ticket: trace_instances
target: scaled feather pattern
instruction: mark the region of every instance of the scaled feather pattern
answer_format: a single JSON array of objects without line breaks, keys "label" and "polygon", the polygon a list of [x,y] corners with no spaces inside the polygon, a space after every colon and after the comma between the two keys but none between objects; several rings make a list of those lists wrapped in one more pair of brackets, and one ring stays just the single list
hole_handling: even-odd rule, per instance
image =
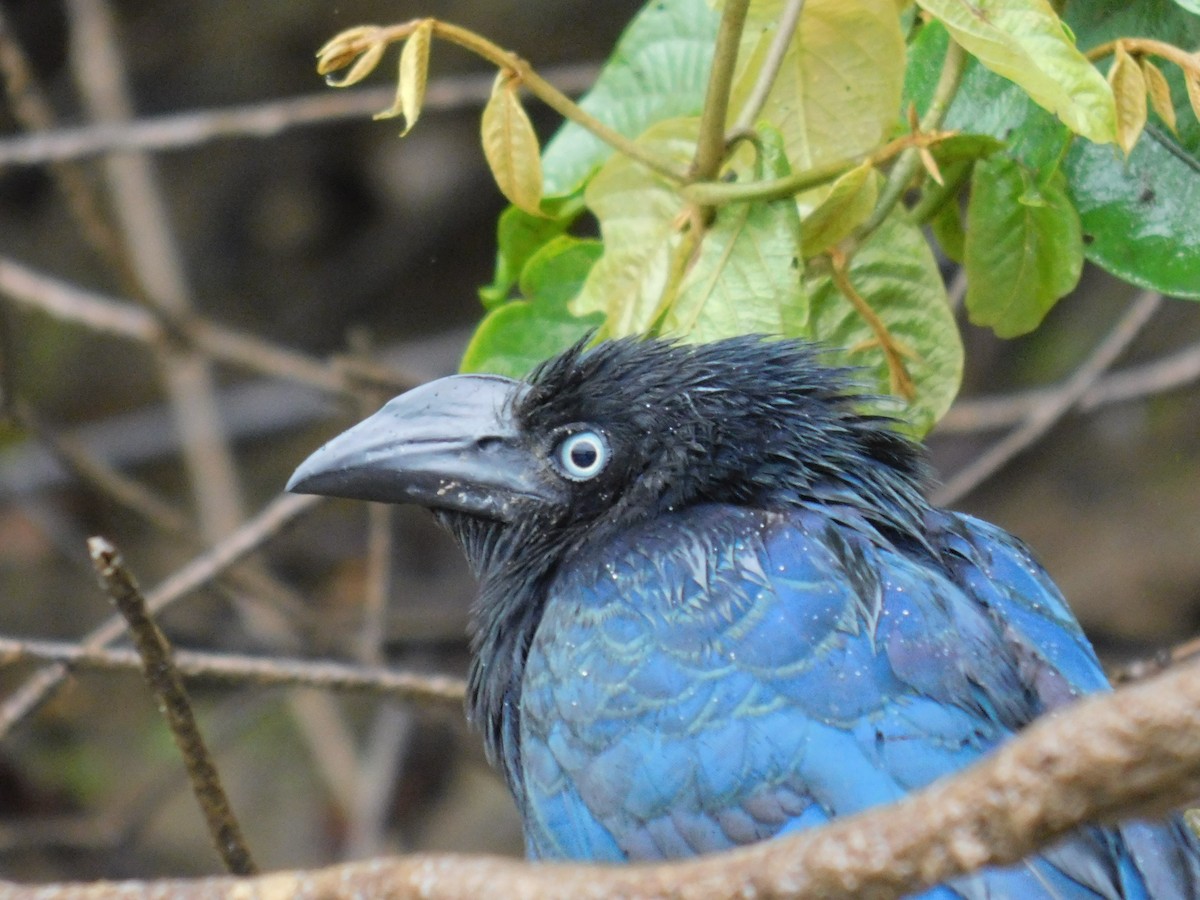
[{"label": "scaled feather pattern", "polygon": [[[1094,653],[1056,586],[1018,539],[978,519],[933,507],[923,498],[927,471],[921,451],[885,417],[867,415],[852,373],[823,364],[819,350],[803,342],[743,337],[702,345],[629,339],[570,349],[521,381],[460,375],[412,391],[313,455],[293,477],[292,489],[424,504],[458,537],[479,578],[468,710],[521,810],[530,858],[617,861],[673,859],[717,851],[806,829],[896,798],[975,762],[1040,715],[1109,686]],[[1200,896],[1200,858],[1194,836],[1175,820],[1087,828],[1015,866],[982,870],[923,893],[928,898],[1187,898]]]}]

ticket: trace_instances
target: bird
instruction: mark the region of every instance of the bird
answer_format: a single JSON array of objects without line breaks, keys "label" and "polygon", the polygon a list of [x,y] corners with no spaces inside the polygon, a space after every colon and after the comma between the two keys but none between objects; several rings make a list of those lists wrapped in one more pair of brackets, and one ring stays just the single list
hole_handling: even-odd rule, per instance
[{"label": "bird", "polygon": [[[529,859],[624,862],[686,858],[798,832],[903,796],[982,758],[1037,717],[1110,686],[1094,651],[1054,582],[1019,539],[982,520],[934,506],[926,498],[931,476],[923,449],[862,385],[859,370],[830,364],[828,350],[814,342],[749,335],[702,343],[639,337],[578,343],[540,365],[522,381],[484,373],[449,376],[412,389],[315,451],[290,477],[290,491],[427,507],[458,541],[480,585],[473,618],[466,710],[519,807]],[[1013,866],[987,868],[927,890],[924,898],[1184,898],[1200,896],[1200,858],[1195,837],[1177,818],[1082,828],[1052,847]]]}]

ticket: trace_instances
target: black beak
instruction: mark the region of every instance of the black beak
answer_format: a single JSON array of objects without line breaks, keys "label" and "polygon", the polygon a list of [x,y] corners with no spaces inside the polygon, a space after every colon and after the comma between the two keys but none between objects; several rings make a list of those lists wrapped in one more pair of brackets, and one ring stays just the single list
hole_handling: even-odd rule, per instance
[{"label": "black beak", "polygon": [[537,458],[525,448],[510,410],[526,387],[521,383],[497,376],[461,375],[436,380],[393,399],[372,416],[325,444],[299,466],[287,484],[288,491],[383,502],[413,503],[433,509],[452,510],[510,523],[529,500],[551,502],[558,499],[556,486]]}]

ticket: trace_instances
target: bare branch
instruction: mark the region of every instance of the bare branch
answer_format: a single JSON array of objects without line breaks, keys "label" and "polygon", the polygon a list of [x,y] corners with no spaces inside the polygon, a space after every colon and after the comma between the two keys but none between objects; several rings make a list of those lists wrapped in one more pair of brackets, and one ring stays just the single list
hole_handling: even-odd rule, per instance
[{"label": "bare branch", "polygon": [[933,495],[934,502],[940,505],[949,505],[968,493],[1043,436],[1068,412],[1110,367],[1136,337],[1161,305],[1163,295],[1150,291],[1143,291],[1124,313],[1112,330],[1061,388],[1032,410],[1025,422],[952,477]]},{"label": "bare branch", "polygon": [[[0,139],[0,167],[19,165],[40,165],[63,160],[83,159],[114,151],[160,151],[189,149],[219,140],[245,138],[266,139],[296,128],[366,118],[392,101],[393,87],[381,87],[332,93],[328,91],[261,103],[193,111],[136,120],[120,124],[100,124]],[[495,75],[489,74],[442,77],[428,83],[424,110],[450,111],[481,106],[487,100]],[[548,68],[545,76],[571,95],[586,89],[595,79],[599,67],[593,63]]]},{"label": "bare branch", "polygon": [[[1109,375],[1099,380],[1083,394],[1075,408],[1082,412],[1089,412],[1109,405],[1156,395],[1200,381],[1200,344],[1194,344],[1161,359]],[[1059,388],[1044,388],[1007,395],[980,397],[957,402],[938,424],[938,432],[944,434],[971,433],[1005,428],[1019,424],[1037,408],[1049,402]]]},{"label": "bare branch", "polygon": [[88,540],[88,550],[101,585],[127,622],[141,661],[144,675],[167,722],[184,762],[195,796],[203,814],[215,847],[227,870],[236,875],[253,875],[257,870],[221,782],[216,765],[203,739],[182,679],[173,662],[171,646],[148,612],[146,601],[115,547],[104,538],[94,537]]},{"label": "bare branch", "polygon": [[171,896],[179,898],[258,896],[425,898],[429,900],[500,896],[528,900],[551,898],[590,900],[612,897],[689,900],[725,896],[837,900],[894,898],[929,887],[986,865],[1009,865],[1051,844],[1084,823],[1157,815],[1200,788],[1200,663],[1193,663],[1110,694],[1095,695],[1041,720],[980,763],[889,806],[876,808],[818,829],[716,855],[676,863],[619,867],[537,864],[483,857],[421,855],[349,864],[316,871],[280,873],[250,880],[223,879],[25,887],[0,881],[0,896],[10,900]]},{"label": "bare branch", "polygon": [[[317,505],[320,498],[303,495],[283,495],[272,502],[223,541],[178,570],[147,596],[147,606],[151,615],[157,615],[161,610],[205,584],[252,552],[273,536],[285,525]],[[0,740],[17,723],[40,707],[68,675],[68,666],[56,664],[40,670],[0,705]],[[83,646],[89,649],[106,645],[117,639],[125,631],[121,617],[112,617],[90,632],[83,641]]]},{"label": "bare branch", "polygon": [[28,308],[105,333],[134,340],[152,347],[165,345],[171,338],[181,337],[216,360],[275,377],[294,380],[331,393],[352,393],[357,370],[347,366],[330,367],[314,359],[259,338],[219,326],[197,317],[189,316],[168,325],[155,313],[121,300],[88,290],[30,268],[16,261],[0,257],[0,293]]}]

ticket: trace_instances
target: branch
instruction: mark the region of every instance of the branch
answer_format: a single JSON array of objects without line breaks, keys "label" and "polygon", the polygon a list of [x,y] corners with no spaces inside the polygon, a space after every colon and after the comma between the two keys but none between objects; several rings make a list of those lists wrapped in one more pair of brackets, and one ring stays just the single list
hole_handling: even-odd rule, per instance
[{"label": "branch", "polygon": [[353,66],[348,81],[335,82],[335,86],[341,86],[365,76],[379,61],[378,46],[405,40],[423,23],[430,23],[434,35],[464,48],[501,69],[512,72],[526,89],[565,118],[585,129],[610,146],[677,184],[687,179],[671,162],[610,127],[583,109],[560,90],[537,73],[531,65],[516,54],[465,28],[435,19],[419,18],[405,23],[384,28],[362,26],[345,31],[331,39],[318,53],[318,74],[327,74],[345,67],[357,57],[373,56],[373,61],[356,73]]},{"label": "branch", "polygon": [[[918,131],[924,133],[937,131],[943,122],[960,84],[967,60],[967,54],[955,40],[951,39],[948,44],[939,79],[928,109],[920,121]],[[908,186],[921,164],[921,146],[902,154],[889,174],[871,216],[855,232],[856,240],[860,243],[880,226],[903,196]]]},{"label": "branch", "polygon": [[[395,90],[389,87],[350,90],[333,94],[328,91],[267,102],[170,114],[118,124],[98,124],[9,137],[0,140],[0,167],[36,165],[87,158],[115,151],[156,151],[189,149],[219,140],[243,138],[268,139],[292,129],[365,117],[391,102]],[[491,74],[441,77],[429,83],[424,104],[426,110],[449,111],[482,106],[488,97],[495,77]],[[595,79],[599,66],[592,63],[548,68],[546,76],[572,94],[582,93]]]},{"label": "branch", "polygon": [[297,381],[327,392],[344,394],[353,392],[353,370],[346,367],[332,368],[319,361],[259,338],[219,326],[196,316],[187,316],[167,324],[162,316],[131,303],[115,299],[39,272],[13,260],[0,256],[0,292],[17,303],[63,320],[77,323],[98,332],[127,338],[152,347],[162,346],[175,338],[182,338],[214,359],[264,374]]},{"label": "branch", "polygon": [[725,127],[731,88],[741,38],[749,6],[749,0],[727,0],[724,6],[714,49],[714,54],[699,127],[696,152],[689,173],[696,181],[708,181],[715,178],[725,157],[726,146]]},{"label": "branch", "polygon": [[[1109,405],[1156,395],[1200,381],[1200,344],[1194,344],[1167,357],[1109,375],[1098,381],[1082,395],[1075,407],[1083,413]],[[937,425],[938,434],[971,433],[998,429],[1018,425],[1039,407],[1051,402],[1063,388],[1043,388],[1006,395],[980,397],[957,402]]]},{"label": "branch", "polygon": [[[197,557],[162,582],[147,598],[148,611],[153,615],[207,583],[250,553],[275,534],[285,525],[316,506],[320,497],[288,494],[277,498],[211,550]],[[40,707],[66,678],[69,670],[65,664],[54,664],[38,671],[0,704],[0,739],[7,735],[13,726]],[[124,633],[123,619],[112,617],[90,632],[83,640],[83,646],[89,649],[110,644]]]},{"label": "branch", "polygon": [[1043,436],[1073,407],[1131,343],[1162,304],[1162,295],[1152,291],[1143,291],[1125,312],[1113,329],[1062,387],[1046,403],[1034,408],[1022,425],[1015,429],[951,478],[934,494],[933,501],[940,506],[950,505],[972,490]]},{"label": "branch", "polygon": [[758,77],[732,131],[736,133],[752,129],[767,99],[780,71],[790,45],[796,34],[805,0],[786,0],[777,25],[776,33],[769,48]]},{"label": "branch", "polygon": [[[188,680],[260,687],[303,687],[323,690],[365,692],[399,702],[433,703],[461,709],[465,694],[465,682],[457,677],[391,670],[379,665],[358,665],[329,661],[214,653],[176,649],[174,656],[176,669]],[[131,650],[106,648],[61,641],[24,640],[0,636],[0,667],[24,661],[63,663],[77,668],[107,671],[131,671],[141,666],[138,655]]]},{"label": "branch", "polygon": [[980,763],[889,806],[878,807],[813,830],[724,853],[676,863],[614,867],[571,864],[527,864],[518,861],[456,855],[419,855],[346,864],[316,871],[279,873],[248,880],[228,878],[25,887],[0,881],[0,893],[11,900],[110,900],[169,895],[178,898],[257,896],[371,897],[440,900],[500,896],[523,900],[608,898],[698,900],[721,895],[833,900],[893,898],[919,891],[983,867],[1010,865],[1050,845],[1085,823],[1157,816],[1200,790],[1200,759],[1195,735],[1200,732],[1200,663],[1193,663],[1109,694],[1095,695],[1037,722]]},{"label": "branch", "polygon": [[171,645],[148,612],[146,601],[115,547],[104,538],[94,537],[88,540],[88,550],[101,585],[127,622],[141,661],[144,675],[166,720],[184,762],[194,794],[203,814],[216,850],[227,870],[236,875],[251,875],[258,872],[221,782],[217,768],[202,736],[183,682],[173,662]]}]

